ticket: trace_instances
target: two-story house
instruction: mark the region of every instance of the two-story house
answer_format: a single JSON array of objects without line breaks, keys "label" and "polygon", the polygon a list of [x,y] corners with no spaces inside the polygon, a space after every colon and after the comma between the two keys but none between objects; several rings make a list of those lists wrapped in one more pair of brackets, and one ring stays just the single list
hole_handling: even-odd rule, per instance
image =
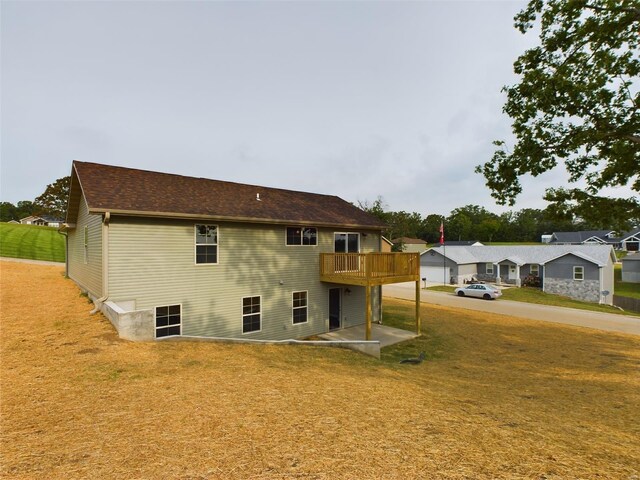
[{"label": "two-story house", "polygon": [[68,213],[62,230],[67,236],[67,275],[86,291],[99,309],[110,319],[124,339],[146,340],[175,335],[272,340],[302,338],[336,329],[365,323],[368,340],[372,322],[381,319],[381,284],[416,281],[416,306],[419,299],[419,254],[381,253],[383,223],[339,197],[74,161],[72,166]]}]

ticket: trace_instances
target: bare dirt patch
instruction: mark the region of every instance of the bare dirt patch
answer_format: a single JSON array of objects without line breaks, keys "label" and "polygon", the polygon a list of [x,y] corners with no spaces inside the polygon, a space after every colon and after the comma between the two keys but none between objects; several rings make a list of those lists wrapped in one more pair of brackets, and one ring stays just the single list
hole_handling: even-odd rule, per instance
[{"label": "bare dirt patch", "polygon": [[[429,360],[418,366],[402,366],[396,363],[394,349],[383,352],[383,362],[353,352],[319,347],[249,346],[182,342],[134,343],[117,340],[109,322],[100,315],[89,316],[92,307],[60,268],[1,262],[1,439],[1,473],[4,478],[179,478],[183,479],[262,478],[442,478],[446,479],[519,478],[632,478],[640,473],[640,424],[640,338],[446,308],[422,308],[426,335],[410,344],[411,349],[430,348]],[[412,303],[386,302],[390,316],[407,311],[411,322]]]}]

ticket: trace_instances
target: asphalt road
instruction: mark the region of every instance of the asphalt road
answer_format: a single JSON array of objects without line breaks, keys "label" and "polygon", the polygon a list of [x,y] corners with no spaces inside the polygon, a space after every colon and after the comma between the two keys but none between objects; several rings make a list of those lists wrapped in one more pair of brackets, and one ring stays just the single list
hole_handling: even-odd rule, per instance
[{"label": "asphalt road", "polygon": [[[524,318],[598,329],[608,331],[640,335],[640,317],[636,317],[604,313],[560,307],[517,302],[500,299],[493,301],[465,297],[461,298],[448,293],[422,289],[421,294],[421,302],[457,308],[473,310]],[[407,284],[396,284],[383,286],[383,296],[411,300],[415,300],[415,283],[411,282]]]}]

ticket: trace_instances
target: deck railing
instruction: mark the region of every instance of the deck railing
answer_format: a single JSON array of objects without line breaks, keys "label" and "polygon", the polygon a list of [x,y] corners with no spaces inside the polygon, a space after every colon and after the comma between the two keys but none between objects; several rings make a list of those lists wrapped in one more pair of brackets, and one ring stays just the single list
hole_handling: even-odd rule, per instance
[{"label": "deck railing", "polygon": [[370,284],[393,283],[397,281],[414,281],[419,280],[420,268],[419,253],[320,253],[320,278],[327,281],[342,281],[346,283]]}]

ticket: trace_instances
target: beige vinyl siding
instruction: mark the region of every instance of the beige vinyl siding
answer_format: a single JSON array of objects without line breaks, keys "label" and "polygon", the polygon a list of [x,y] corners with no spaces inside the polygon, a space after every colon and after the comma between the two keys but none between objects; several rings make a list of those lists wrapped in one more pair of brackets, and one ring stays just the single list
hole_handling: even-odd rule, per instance
[{"label": "beige vinyl siding", "polygon": [[[96,298],[102,297],[102,216],[89,214],[85,199],[81,196],[76,227],[68,232],[68,276]],[[88,229],[88,239],[87,258],[85,264],[84,230],[86,225]]]},{"label": "beige vinyl siding", "polygon": [[[328,290],[332,285],[319,282],[319,252],[333,252],[333,229],[318,229],[318,246],[285,246],[285,226],[216,222],[207,222],[218,226],[218,264],[195,264],[194,224],[202,222],[136,218],[112,216],[109,229],[109,299],[116,302],[135,301],[135,309],[149,309],[161,305],[182,304],[182,334],[187,335],[266,339],[299,338],[326,331],[328,327]],[[261,296],[262,323],[260,332],[242,334],[242,297]],[[308,323],[293,325],[292,320],[292,292],[308,290]],[[356,290],[365,290],[360,287],[350,287],[355,294],[343,298],[343,311],[355,320],[357,313],[351,310],[360,303],[360,323],[364,322],[364,304]],[[361,251],[375,251],[379,241],[378,233],[369,233],[361,242]]]}]

